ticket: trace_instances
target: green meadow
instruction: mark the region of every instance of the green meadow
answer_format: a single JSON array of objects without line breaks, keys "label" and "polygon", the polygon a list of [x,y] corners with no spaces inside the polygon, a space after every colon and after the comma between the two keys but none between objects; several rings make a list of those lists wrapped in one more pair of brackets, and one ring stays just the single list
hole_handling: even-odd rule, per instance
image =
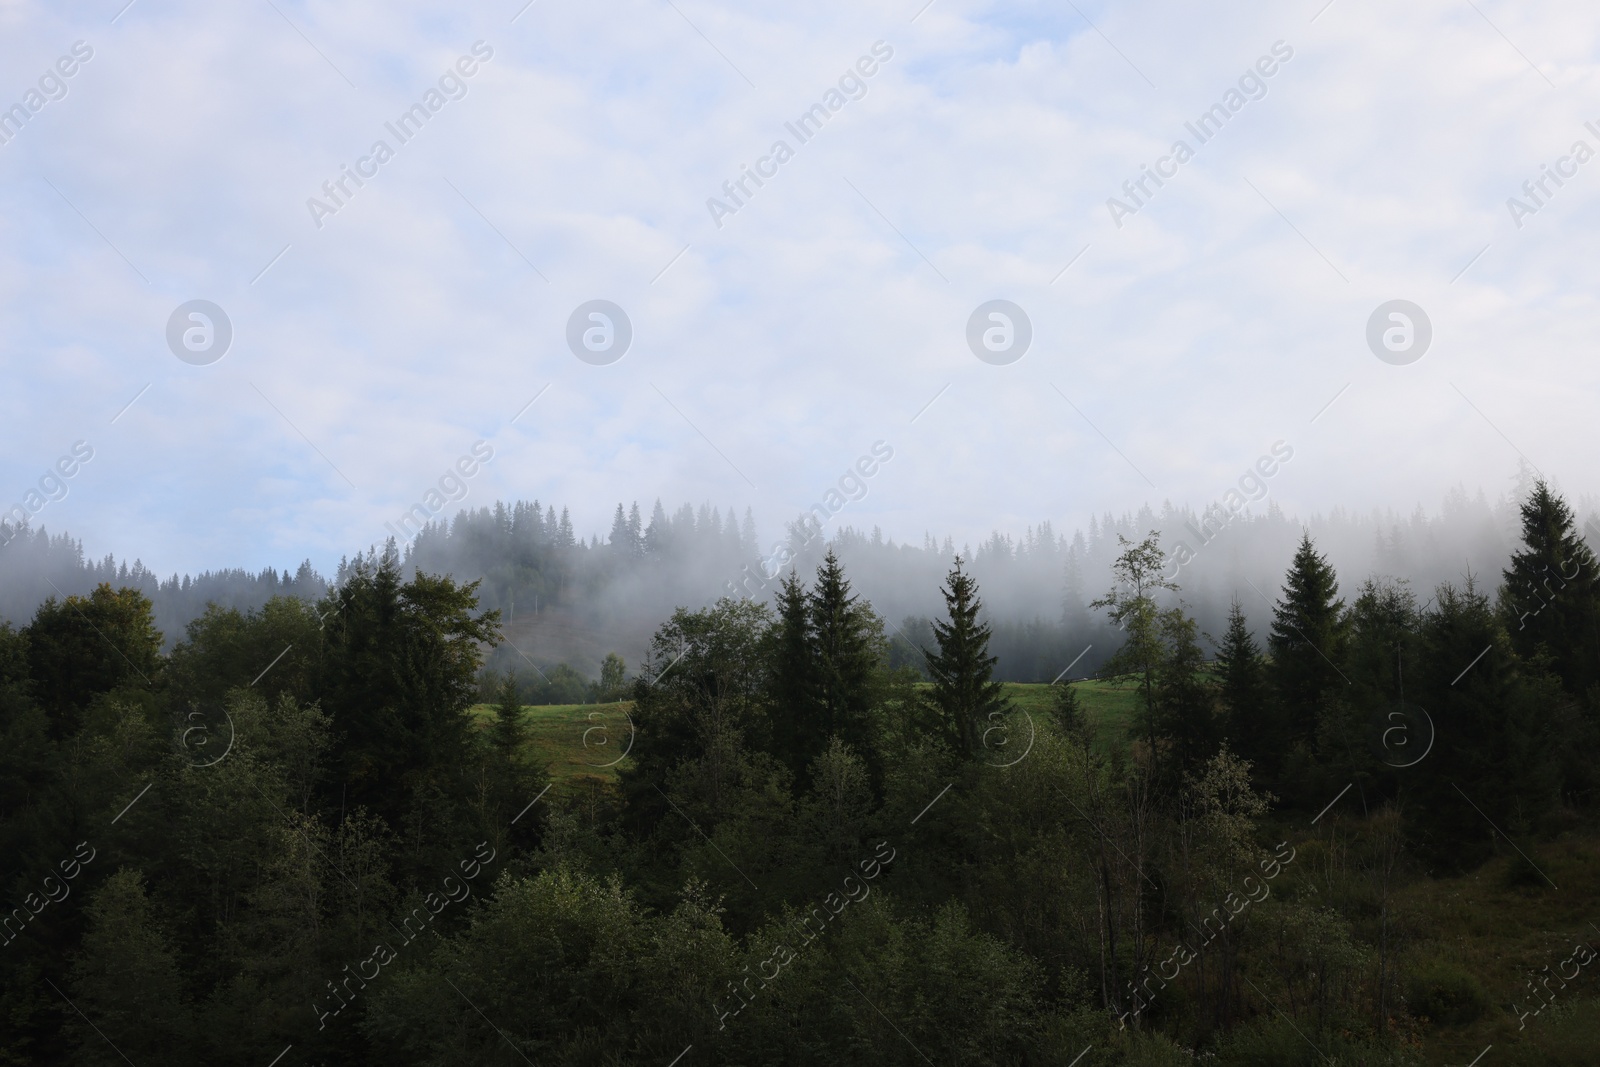
[{"label": "green meadow", "polygon": [[[533,761],[546,763],[556,792],[572,795],[615,781],[617,767],[626,757],[630,741],[632,701],[606,704],[525,705],[522,720],[528,734],[528,755]],[[1126,738],[1139,697],[1131,683],[1093,680],[1072,683],[1096,729],[1102,747]],[[1052,685],[1041,683],[1005,683],[1005,691],[1015,707],[1040,722],[1048,720],[1053,699]],[[493,715],[492,705],[478,703],[470,711],[485,728]]]}]

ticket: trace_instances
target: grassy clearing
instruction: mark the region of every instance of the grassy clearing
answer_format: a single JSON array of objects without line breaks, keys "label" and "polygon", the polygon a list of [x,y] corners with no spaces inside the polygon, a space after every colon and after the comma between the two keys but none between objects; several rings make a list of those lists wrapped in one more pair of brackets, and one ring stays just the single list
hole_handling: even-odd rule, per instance
[{"label": "grassy clearing", "polygon": [[[1091,723],[1096,728],[1099,744],[1103,747],[1123,742],[1133,721],[1139,699],[1137,689],[1129,683],[1092,680],[1072,683]],[[1016,706],[1038,720],[1048,720],[1054,699],[1054,686],[1043,683],[1005,683],[1004,692]]]},{"label": "grassy clearing", "polygon": [[[594,784],[609,785],[616,781],[618,757],[627,751],[631,732],[629,717],[632,701],[609,704],[525,705],[522,719],[528,735],[528,755],[531,760],[548,764],[555,791],[572,795],[587,792]],[[1102,746],[1125,739],[1137,701],[1137,692],[1133,688],[1099,681],[1073,683],[1099,732]],[[1050,684],[1005,683],[1005,692],[1015,705],[1040,721],[1047,721],[1053,696]],[[469,710],[482,728],[487,728],[494,715],[493,706],[479,703]]]},{"label": "grassy clearing", "polygon": [[[547,763],[556,792],[575,794],[588,791],[594,783],[608,785],[616,781],[616,761],[629,747],[631,731],[628,715],[634,706],[631,701],[607,704],[536,705],[524,707],[522,720],[527,733],[527,752],[531,761]],[[494,712],[492,705],[478,704],[469,710],[484,728],[493,720]]]}]

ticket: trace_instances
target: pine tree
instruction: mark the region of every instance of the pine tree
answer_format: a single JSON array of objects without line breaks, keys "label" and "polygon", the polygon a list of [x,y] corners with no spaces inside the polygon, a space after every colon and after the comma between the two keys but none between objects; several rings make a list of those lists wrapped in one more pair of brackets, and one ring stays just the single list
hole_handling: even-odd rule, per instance
[{"label": "pine tree", "polygon": [[514,674],[508,673],[500,688],[495,709],[495,717],[492,727],[492,737],[496,747],[506,754],[514,754],[520,749],[524,735],[521,721],[524,709],[521,700],[518,684]]},{"label": "pine tree", "polygon": [[1197,624],[1178,607],[1161,612],[1160,627],[1165,649],[1157,671],[1154,701],[1156,731],[1170,748],[1161,765],[1174,783],[1182,782],[1184,775],[1196,773],[1215,753],[1220,740],[1213,691],[1201,674],[1206,660],[1197,639]]},{"label": "pine tree", "polygon": [[1318,712],[1324,693],[1345,681],[1335,665],[1341,651],[1343,601],[1337,599],[1337,577],[1325,558],[1317,553],[1308,533],[1304,535],[1294,556],[1279,603],[1274,607],[1274,620],[1269,637],[1272,660],[1269,676],[1279,701],[1282,735],[1288,742],[1310,741],[1316,733]]},{"label": "pine tree", "polygon": [[992,714],[1006,712],[1011,708],[1000,683],[992,679],[997,658],[987,653],[992,629],[978,618],[982,609],[975,580],[964,572],[962,558],[958,555],[942,592],[946,603],[947,621],[933,621],[934,638],[939,650],[935,653],[924,651],[928,674],[932,680],[931,701],[938,710],[959,752],[974,758],[981,752],[983,733]]},{"label": "pine tree", "polygon": [[1070,682],[1061,682],[1053,687],[1050,715],[1053,725],[1062,736],[1080,744],[1089,737],[1091,729],[1086,712],[1075,688]]},{"label": "pine tree", "polygon": [[635,555],[643,554],[643,536],[642,517],[637,501],[631,504],[627,522],[630,552]]},{"label": "pine tree", "polygon": [[780,585],[777,595],[777,617],[767,636],[769,669],[768,680],[773,750],[775,754],[794,774],[797,781],[803,781],[813,760],[824,750],[828,738],[816,704],[817,672],[815,641],[806,589],[792,569]]},{"label": "pine tree", "polygon": [[[882,624],[870,607],[854,596],[841,564],[830,548],[818,570],[816,583],[807,599],[812,637],[815,645],[815,699],[822,732],[820,737],[823,747],[836,736],[870,759],[874,751],[871,717],[876,695],[875,688],[886,651]],[[813,759],[822,749],[807,753]]]},{"label": "pine tree", "polygon": [[[1482,817],[1488,814],[1501,832],[1519,839],[1533,830],[1556,803],[1563,783],[1559,765],[1560,748],[1572,739],[1551,713],[1561,702],[1554,677],[1531,668],[1516,655],[1501,617],[1469,579],[1464,589],[1442,586],[1421,622],[1422,660],[1415,674],[1408,673],[1406,695],[1427,710],[1433,726],[1433,747],[1427,759],[1416,764],[1416,812],[1432,846],[1454,864],[1472,864],[1485,855],[1471,850],[1492,840]],[[1465,794],[1478,811],[1461,798]]]},{"label": "pine tree", "polygon": [[1270,693],[1267,686],[1263,658],[1238,601],[1234,600],[1230,609],[1228,625],[1217,658],[1221,700],[1224,710],[1224,732],[1233,751],[1263,770],[1275,768],[1281,755],[1284,740],[1276,734],[1277,723],[1269,714]]},{"label": "pine tree", "polygon": [[608,537],[608,544],[614,553],[625,556],[632,554],[630,533],[626,516],[622,505],[619,501],[616,507],[612,528]]},{"label": "pine tree", "polygon": [[1564,500],[1539,479],[1521,509],[1523,548],[1512,555],[1500,593],[1499,606],[1514,647],[1526,659],[1543,650],[1550,655],[1553,667],[1569,692],[1582,698],[1600,679],[1600,567],[1593,553],[1574,530],[1574,515]]}]

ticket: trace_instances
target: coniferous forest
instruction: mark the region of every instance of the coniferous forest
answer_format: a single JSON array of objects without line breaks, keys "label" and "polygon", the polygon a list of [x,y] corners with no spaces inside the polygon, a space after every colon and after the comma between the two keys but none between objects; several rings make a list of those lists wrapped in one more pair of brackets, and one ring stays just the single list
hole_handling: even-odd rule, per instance
[{"label": "coniferous forest", "polygon": [[[571,673],[572,734],[590,772],[576,777],[541,754],[528,673],[503,669],[512,606],[486,605],[484,584],[430,571],[425,538],[404,564],[394,549],[349,560],[334,581],[276,591],[245,607],[214,602],[166,633],[144,588],[108,578],[88,593],[46,597],[24,624],[0,626],[0,841],[6,896],[0,954],[0,1062],[110,1064],[1139,1064],[1465,1064],[1489,1045],[1498,1064],[1600,1063],[1600,834],[1600,568],[1564,499],[1540,481],[1520,501],[1520,534],[1503,571],[1434,584],[1337,572],[1309,531],[1271,588],[1235,596],[1220,626],[1198,618],[1158,533],[1121,533],[1103,571],[1073,574],[1109,644],[1086,672],[1018,686],[997,673],[995,622],[970,560],[951,550],[932,612],[907,635],[858,590],[833,547],[761,591],[662,611],[639,662],[609,656],[595,680]],[[735,557],[754,540],[730,521],[722,538]],[[619,508],[621,540],[643,536]]]}]

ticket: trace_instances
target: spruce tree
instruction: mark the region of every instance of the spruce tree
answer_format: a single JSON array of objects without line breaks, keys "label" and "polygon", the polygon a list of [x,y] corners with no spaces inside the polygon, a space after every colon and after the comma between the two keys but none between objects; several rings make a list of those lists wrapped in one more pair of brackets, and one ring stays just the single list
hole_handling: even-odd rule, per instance
[{"label": "spruce tree", "polygon": [[524,736],[521,721],[523,710],[517,681],[513,672],[508,674],[500,687],[491,734],[494,743],[498,749],[509,756],[514,754],[519,750]]},{"label": "spruce tree", "polygon": [[1234,600],[1230,609],[1228,625],[1216,660],[1224,715],[1224,733],[1232,750],[1264,771],[1276,767],[1282,751],[1282,739],[1275,730],[1278,725],[1269,715],[1270,698],[1262,655],[1238,601]]},{"label": "spruce tree", "polygon": [[840,564],[831,548],[818,570],[816,583],[807,599],[815,657],[815,699],[821,734],[821,747],[808,753],[808,762],[825,750],[830,738],[838,736],[859,753],[870,754],[876,750],[872,743],[871,715],[876,696],[875,689],[887,649],[880,622],[870,607],[853,594]]},{"label": "spruce tree", "polygon": [[1184,775],[1198,772],[1202,764],[1215,754],[1220,738],[1212,688],[1202,675],[1205,657],[1197,639],[1197,624],[1178,607],[1161,612],[1160,628],[1165,649],[1158,669],[1154,697],[1155,729],[1168,746],[1168,753],[1161,764],[1173,783],[1180,783]]},{"label": "spruce tree", "polygon": [[1523,548],[1513,554],[1500,593],[1499,606],[1514,648],[1524,659],[1544,650],[1569,692],[1582,698],[1600,679],[1600,563],[1574,530],[1574,516],[1566,502],[1540,479],[1521,508]]},{"label": "spruce tree", "polygon": [[773,752],[788,767],[799,783],[805,781],[811,762],[826,748],[827,736],[818,712],[816,698],[817,672],[814,636],[806,588],[792,569],[780,585],[777,595],[777,617],[767,635],[768,693]]},{"label": "spruce tree", "polygon": [[1282,737],[1289,743],[1312,740],[1316,732],[1318,713],[1324,693],[1345,681],[1335,664],[1340,654],[1341,622],[1344,605],[1337,597],[1337,579],[1334,570],[1316,550],[1308,534],[1304,534],[1289,569],[1281,598],[1276,606],[1268,644],[1273,658],[1269,675],[1279,703]]},{"label": "spruce tree", "polygon": [[992,713],[1009,711],[1011,702],[1003,696],[1002,685],[992,678],[997,658],[988,654],[991,629],[978,618],[982,609],[975,580],[964,572],[962,558],[958,555],[942,592],[946,603],[948,620],[932,622],[938,652],[923,651],[932,683],[931,701],[939,711],[959,752],[973,758],[981,752],[983,734]]},{"label": "spruce tree", "polygon": [[1050,715],[1053,725],[1064,738],[1080,743],[1089,736],[1090,727],[1085,710],[1076,690],[1070,682],[1063,682],[1053,686]]},{"label": "spruce tree", "polygon": [[1558,686],[1552,675],[1531,669],[1515,653],[1501,617],[1469,579],[1464,589],[1442,586],[1421,623],[1422,661],[1415,675],[1407,674],[1407,695],[1428,711],[1435,741],[1427,759],[1416,764],[1416,811],[1430,845],[1453,864],[1470,865],[1484,857],[1474,846],[1487,846],[1494,835],[1484,816],[1515,840],[1535,830],[1557,803],[1563,785],[1559,762],[1560,748],[1572,743],[1570,731],[1563,731],[1552,712],[1560,703]]}]

